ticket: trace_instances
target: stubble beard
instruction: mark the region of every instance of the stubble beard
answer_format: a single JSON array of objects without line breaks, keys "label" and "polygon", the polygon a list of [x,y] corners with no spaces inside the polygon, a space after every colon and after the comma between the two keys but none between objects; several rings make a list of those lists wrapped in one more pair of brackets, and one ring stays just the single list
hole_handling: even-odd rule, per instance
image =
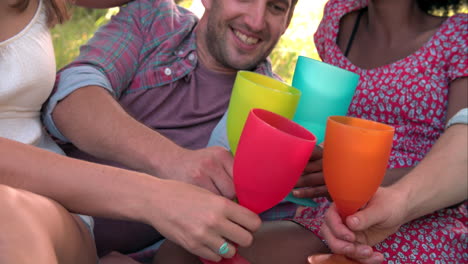
[{"label": "stubble beard", "polygon": [[231,30],[229,26],[226,23],[218,28],[224,28],[224,30],[216,31],[216,23],[211,20],[216,20],[210,17],[207,24],[206,39],[205,37],[206,44],[211,55],[216,61],[218,63],[224,67],[231,69],[238,70],[254,70],[261,62],[265,60],[273,48],[269,49],[265,56],[265,54],[255,56],[255,58],[249,61],[236,63],[230,56],[228,44],[225,38],[228,30]]}]

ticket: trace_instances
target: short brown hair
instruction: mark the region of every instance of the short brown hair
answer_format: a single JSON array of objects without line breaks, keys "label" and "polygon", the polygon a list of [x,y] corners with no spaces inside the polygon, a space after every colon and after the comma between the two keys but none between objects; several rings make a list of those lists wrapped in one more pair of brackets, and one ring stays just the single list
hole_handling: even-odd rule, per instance
[{"label": "short brown hair", "polygon": [[[44,4],[46,9],[47,21],[49,27],[51,27],[58,23],[62,23],[66,21],[69,17],[66,4],[64,0],[42,0]],[[11,7],[15,8],[20,12],[24,12],[29,5],[31,0],[17,0]]]}]

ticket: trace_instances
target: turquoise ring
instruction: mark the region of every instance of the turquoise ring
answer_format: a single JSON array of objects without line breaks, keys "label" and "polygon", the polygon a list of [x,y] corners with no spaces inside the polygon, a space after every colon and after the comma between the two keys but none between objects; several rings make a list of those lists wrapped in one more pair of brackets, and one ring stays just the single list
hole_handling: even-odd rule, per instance
[{"label": "turquoise ring", "polygon": [[225,242],[219,247],[218,251],[219,255],[223,255],[227,253],[228,253],[229,249],[228,244],[229,243]]}]

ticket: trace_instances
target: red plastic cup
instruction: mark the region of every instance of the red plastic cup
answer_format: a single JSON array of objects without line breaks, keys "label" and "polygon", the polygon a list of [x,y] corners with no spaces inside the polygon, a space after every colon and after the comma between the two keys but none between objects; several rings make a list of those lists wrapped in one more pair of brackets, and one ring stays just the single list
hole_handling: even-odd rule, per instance
[{"label": "red plastic cup", "polygon": [[295,185],[303,171],[311,155],[316,143],[316,137],[306,129],[298,124],[278,114],[262,109],[254,109],[250,112],[240,138],[234,161],[233,176],[237,197],[240,204],[258,214],[274,206],[285,198]]}]

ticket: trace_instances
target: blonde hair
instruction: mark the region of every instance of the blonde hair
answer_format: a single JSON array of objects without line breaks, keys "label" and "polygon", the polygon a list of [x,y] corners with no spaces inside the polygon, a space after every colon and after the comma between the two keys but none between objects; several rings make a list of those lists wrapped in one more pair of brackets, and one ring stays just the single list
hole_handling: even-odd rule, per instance
[{"label": "blonde hair", "polygon": [[[51,27],[58,23],[62,23],[66,21],[69,17],[66,4],[64,0],[42,0],[46,9],[47,19],[48,26]],[[11,7],[16,9],[20,12],[24,12],[30,4],[30,0],[17,0]]]}]

